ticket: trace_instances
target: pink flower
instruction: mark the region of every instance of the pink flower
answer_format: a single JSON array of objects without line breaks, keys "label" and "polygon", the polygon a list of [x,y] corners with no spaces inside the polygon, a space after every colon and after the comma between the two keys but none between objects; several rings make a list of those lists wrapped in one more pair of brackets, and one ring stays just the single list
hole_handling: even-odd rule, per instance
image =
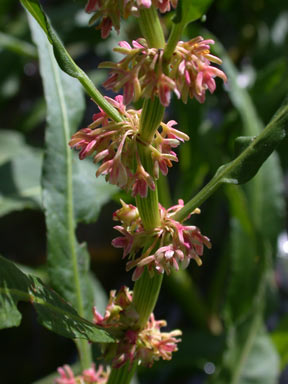
[{"label": "pink flower", "polygon": [[106,373],[102,365],[99,365],[98,369],[96,371],[95,366],[95,364],[92,364],[92,367],[83,371],[82,376],[84,380],[85,383],[101,384],[105,384],[107,383],[110,371],[108,370]]},{"label": "pink flower", "polygon": [[[172,166],[172,161],[178,161],[176,153],[172,149],[176,148],[182,141],[190,139],[186,134],[174,128],[177,123],[173,120],[166,124],[162,122],[159,130],[148,144],[154,164],[153,173],[148,173],[141,162],[138,151],[139,139],[139,123],[141,110],[126,109],[123,95],[118,95],[113,99],[106,97],[106,100],[122,114],[124,120],[117,123],[110,119],[108,115],[100,108],[100,112],[93,115],[93,122],[86,128],[80,130],[73,135],[69,143],[71,147],[79,150],[79,158],[82,160],[88,156],[94,156],[94,163],[99,164],[96,174],[96,177],[103,175],[109,183],[116,185],[124,190],[131,191],[133,196],[139,195],[143,198],[147,196],[148,188],[155,191],[155,181],[159,176],[159,169],[165,176],[168,172],[168,168]],[[139,43],[133,42],[134,46]]]},{"label": "pink flower", "polygon": [[127,288],[129,287],[122,286],[118,292],[114,290],[110,291],[110,295],[108,304],[105,311],[105,315],[101,316],[98,312],[94,306],[94,310],[93,308],[94,322],[95,324],[104,328],[110,328],[114,327],[118,329],[121,329],[126,327],[128,323],[134,327],[139,317],[135,310],[131,305],[132,301],[132,292]]},{"label": "pink flower", "polygon": [[92,364],[91,368],[84,370],[83,373],[75,377],[73,372],[70,366],[66,365],[58,368],[58,372],[61,376],[55,380],[55,384],[77,384],[81,383],[86,384],[106,384],[108,381],[110,370],[107,368],[106,372],[101,364],[97,370],[95,368],[95,364]]},{"label": "pink flower", "polygon": [[155,185],[154,181],[152,177],[149,173],[145,171],[144,167],[140,164],[139,163],[136,172],[134,176],[134,180],[132,190],[132,196],[135,196],[134,197],[139,194],[142,198],[143,198],[147,197],[148,187],[152,190],[155,190]]},{"label": "pink flower", "polygon": [[142,6],[146,8],[150,8],[152,4],[152,1],[150,0],[137,0],[137,4],[140,8]]},{"label": "pink flower", "polygon": [[[226,75],[219,69],[211,65],[211,63],[221,64],[223,62],[219,58],[210,54],[210,45],[215,43],[213,40],[205,40],[200,36],[187,42],[180,41],[177,45],[173,54],[169,62],[163,63],[163,50],[159,50],[154,48],[149,48],[145,39],[140,39],[132,42],[132,46],[126,42],[120,42],[118,47],[113,50],[125,56],[119,63],[107,62],[100,64],[100,67],[111,69],[110,76],[103,85],[108,89],[114,90],[116,92],[123,88],[125,104],[138,100],[140,96],[147,98],[159,97],[161,103],[166,107],[170,104],[171,92],[173,92],[186,103],[188,98],[195,98],[201,103],[205,101],[205,95],[207,88],[212,94],[216,88],[215,78],[220,77],[225,83],[227,80]],[[157,6],[164,11],[170,10],[170,1],[166,0],[157,0]]]},{"label": "pink flower", "polygon": [[146,326],[139,334],[139,338],[142,342],[143,348],[140,347],[138,351],[138,355],[141,361],[142,365],[150,367],[154,364],[153,363],[161,358],[164,360],[171,360],[172,356],[172,353],[178,351],[177,344],[182,340],[176,337],[183,335],[180,330],[175,330],[171,332],[161,332],[160,328],[168,326],[165,320],[155,320],[154,314],[151,314]]},{"label": "pink flower", "polygon": [[[118,293],[111,291],[108,305],[105,312],[105,316],[100,319],[98,313],[94,308],[94,317],[95,322],[99,327],[108,328],[119,335],[118,341],[113,344],[105,344],[104,349],[104,353],[105,357],[112,356],[112,368],[119,368],[128,362],[131,367],[135,359],[142,365],[151,367],[153,363],[161,358],[165,360],[171,360],[173,352],[177,351],[177,345],[181,340],[176,337],[181,336],[181,331],[177,330],[170,332],[161,332],[161,328],[167,325],[164,320],[160,320],[156,321],[152,313],[143,329],[139,329],[137,324],[139,317],[134,307],[132,292],[126,287],[122,287]],[[89,377],[95,377],[93,370]]]},{"label": "pink flower", "polygon": [[77,384],[76,379],[72,370],[69,365],[64,365],[63,367],[59,367],[58,370],[57,370],[60,376],[60,378],[58,378],[55,380],[55,384]]},{"label": "pink flower", "polygon": [[[211,248],[210,240],[206,236],[202,235],[199,229],[195,226],[185,225],[173,219],[173,216],[182,208],[184,204],[183,200],[179,200],[177,205],[171,207],[167,210],[159,204],[159,208],[161,220],[161,225],[152,231],[146,231],[139,216],[132,221],[126,220],[126,216],[129,216],[128,211],[131,210],[131,218],[136,208],[131,205],[125,205],[125,216],[117,213],[112,216],[121,220],[122,225],[113,227],[123,235],[113,240],[112,245],[123,248],[123,257],[129,256],[129,260],[126,265],[126,271],[135,268],[132,276],[132,280],[138,280],[146,267],[152,276],[156,272],[161,274],[165,273],[170,274],[172,269],[177,270],[181,267],[185,269],[193,258],[200,267],[202,263],[201,257],[203,256],[204,246]],[[192,214],[200,213],[200,209],[195,209]],[[136,255],[142,250],[142,255],[137,258]],[[186,219],[190,218],[189,214]],[[122,212],[123,207],[119,211]]]},{"label": "pink flower", "polygon": [[170,11],[170,3],[175,8],[177,4],[177,0],[104,0],[88,0],[85,10],[88,13],[94,13],[91,19],[89,24],[94,24],[96,21],[98,25],[96,28],[101,30],[101,34],[102,38],[106,38],[109,34],[113,26],[117,32],[119,32],[120,26],[121,18],[127,19],[130,15],[139,16],[140,9],[145,8],[149,8],[153,5],[157,8],[163,13],[169,11]]},{"label": "pink flower", "polygon": [[187,42],[180,41],[177,46],[171,60],[171,73],[173,78],[176,82],[177,88],[181,95],[182,100],[186,103],[189,95],[190,99],[194,97],[202,104],[205,100],[205,95],[207,88],[212,94],[216,88],[215,77],[219,77],[226,83],[227,78],[223,71],[211,65],[211,63],[221,64],[222,62],[219,58],[210,54],[210,45],[215,43],[213,40],[205,40],[200,36],[192,40]]},{"label": "pink flower", "polygon": [[123,248],[123,258],[124,258],[130,253],[133,246],[134,239],[133,237],[127,230],[120,226],[116,226],[113,228],[117,230],[123,235],[122,237],[118,237],[112,240],[112,245],[116,248]]},{"label": "pink flower", "polygon": [[151,98],[158,96],[161,102],[164,106],[168,106],[170,102],[171,92],[174,92],[179,99],[180,95],[175,82],[169,75],[165,74],[162,67],[163,55],[163,50],[159,50],[155,48],[149,48],[145,39],[142,38],[132,42],[132,48],[129,43],[123,41],[119,43],[120,48],[116,48],[113,50],[125,56],[123,60],[116,64],[112,62],[105,62],[100,64],[99,68],[108,68],[112,69],[110,76],[103,84],[107,89],[111,89],[117,92],[123,87],[124,99],[124,104],[129,104],[132,100],[137,101],[140,97]]},{"label": "pink flower", "polygon": [[87,13],[91,13],[97,10],[98,7],[99,9],[100,4],[99,0],[88,0],[87,4],[86,5],[85,10]]},{"label": "pink flower", "polygon": [[134,206],[131,204],[127,204],[121,199],[120,198],[120,202],[122,206],[122,207],[113,213],[113,220],[123,222],[126,227],[130,227],[138,222],[139,218],[139,215],[138,208]]},{"label": "pink flower", "polygon": [[185,140],[189,140],[189,136],[184,133],[173,128],[177,123],[176,121],[172,120],[166,124],[161,122],[162,133],[157,132],[153,145],[152,153],[151,154],[154,161],[154,175],[157,179],[159,176],[159,169],[161,170],[162,174],[166,176],[168,172],[168,167],[172,167],[172,161],[178,161],[177,154],[171,149],[178,146],[181,142]]}]

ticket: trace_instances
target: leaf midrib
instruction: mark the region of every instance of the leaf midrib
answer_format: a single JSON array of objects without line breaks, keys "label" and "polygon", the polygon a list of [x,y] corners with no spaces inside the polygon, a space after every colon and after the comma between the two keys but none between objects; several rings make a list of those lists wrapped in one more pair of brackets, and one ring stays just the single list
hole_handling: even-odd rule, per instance
[{"label": "leaf midrib", "polygon": [[63,131],[65,142],[67,143],[66,150],[66,161],[67,173],[66,171],[67,181],[66,185],[67,189],[67,213],[66,211],[68,234],[69,244],[72,263],[76,300],[77,311],[81,317],[84,317],[84,306],[82,298],[79,276],[79,271],[77,259],[77,254],[75,244],[75,228],[73,206],[73,195],[72,172],[72,156],[69,146],[68,148],[69,134],[69,128],[67,107],[62,87],[58,66],[55,61],[51,45],[46,42],[47,50],[48,50],[56,86],[56,91],[58,95],[59,102],[62,120]]}]

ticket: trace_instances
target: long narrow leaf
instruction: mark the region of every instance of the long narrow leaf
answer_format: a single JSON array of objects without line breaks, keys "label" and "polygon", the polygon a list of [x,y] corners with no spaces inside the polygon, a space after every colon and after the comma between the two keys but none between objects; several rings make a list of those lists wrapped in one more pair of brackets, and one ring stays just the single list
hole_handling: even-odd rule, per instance
[{"label": "long narrow leaf", "polygon": [[38,23],[46,35],[53,48],[56,60],[57,60],[58,64],[62,70],[71,76],[77,78],[83,86],[87,92],[108,115],[115,121],[121,121],[122,118],[118,112],[103,96],[94,85],[88,76],[76,64],[65,48],[52,26],[48,18],[44,12],[38,0],[20,0],[23,6],[33,17]]},{"label": "long narrow leaf", "polygon": [[75,307],[81,316],[91,317],[93,301],[92,289],[89,285],[88,273],[89,269],[89,261],[86,247],[78,245],[75,235],[75,226],[73,196],[73,186],[72,171],[73,165],[72,152],[68,145],[71,132],[75,131],[82,117],[84,106],[83,96],[77,81],[68,76],[60,70],[54,57],[51,47],[44,34],[35,21],[30,19],[34,39],[38,48],[40,63],[40,69],[43,81],[45,98],[47,105],[47,120],[48,124],[45,138],[46,150],[43,168],[43,203],[45,211],[48,236],[48,263],[53,287]]},{"label": "long narrow leaf", "polygon": [[[263,311],[265,304],[265,286],[268,269],[271,264],[270,259],[275,253],[276,239],[281,227],[284,203],[282,191],[282,177],[276,153],[273,153],[262,166],[260,170],[245,188],[230,186],[229,200],[231,205],[232,221],[230,241],[230,264],[229,279],[225,292],[227,296],[225,308],[225,314],[226,322],[229,328],[229,344],[224,356],[222,370],[215,383],[226,381],[235,384],[243,384],[247,382],[259,383],[276,383],[279,369],[278,356],[269,339],[267,332],[259,333],[262,323]],[[250,97],[246,90],[239,87],[237,80],[237,71],[224,51],[216,51],[224,60],[224,68],[229,78],[231,99],[238,110],[243,122],[243,132],[249,147],[254,141],[253,136],[260,135],[263,127]],[[239,192],[242,192],[242,210],[240,214],[235,208],[239,203]],[[257,162],[262,163],[261,150]],[[264,359],[266,370],[261,369]],[[243,222],[244,215],[250,219]],[[280,116],[278,129],[282,125]],[[238,193],[235,194],[235,188],[239,188]],[[283,130],[287,129],[284,123]],[[252,136],[252,140],[246,136]],[[250,170],[246,169],[248,175]]]}]

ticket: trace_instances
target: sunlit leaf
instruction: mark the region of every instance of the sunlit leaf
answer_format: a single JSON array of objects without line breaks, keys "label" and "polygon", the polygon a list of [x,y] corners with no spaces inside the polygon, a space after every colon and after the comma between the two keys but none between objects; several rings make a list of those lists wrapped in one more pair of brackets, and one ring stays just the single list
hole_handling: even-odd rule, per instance
[{"label": "sunlit leaf", "polygon": [[75,307],[81,316],[91,318],[92,314],[93,299],[92,288],[89,283],[89,256],[85,245],[78,244],[75,234],[75,220],[74,215],[75,209],[73,199],[73,176],[72,172],[73,166],[72,152],[68,145],[71,134],[77,129],[82,117],[84,106],[84,99],[78,82],[68,76],[60,70],[54,57],[52,49],[43,31],[31,17],[30,21],[34,39],[38,48],[41,72],[44,86],[44,92],[47,105],[47,128],[45,136],[46,150],[43,167],[43,203],[45,212],[48,238],[48,262],[52,286]]},{"label": "sunlit leaf", "polygon": [[87,92],[108,115],[115,121],[121,121],[122,119],[119,113],[103,96],[98,90],[88,76],[76,64],[65,48],[51,24],[48,18],[44,12],[38,0],[21,0],[22,4],[38,23],[46,35],[53,48],[55,57],[60,68],[66,73],[73,77],[77,78]]}]

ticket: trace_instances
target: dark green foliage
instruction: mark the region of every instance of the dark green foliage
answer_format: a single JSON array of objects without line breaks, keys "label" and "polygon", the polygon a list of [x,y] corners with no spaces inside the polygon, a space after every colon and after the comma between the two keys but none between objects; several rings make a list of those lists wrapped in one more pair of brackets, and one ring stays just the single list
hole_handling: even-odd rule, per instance
[{"label": "dark green foliage", "polygon": [[113,338],[105,331],[98,328],[92,323],[80,317],[74,309],[57,294],[42,283],[40,279],[23,273],[11,262],[0,256],[0,315],[0,329],[16,326],[19,326],[21,319],[21,315],[17,308],[17,303],[20,301],[30,302],[34,307],[37,313],[39,322],[48,329],[60,335],[71,338],[83,338],[95,342],[112,342]]},{"label": "dark green foliage", "polygon": [[184,25],[185,25],[202,17],[204,13],[205,13],[212,2],[214,0],[193,0],[195,1],[187,0],[179,0],[178,3],[176,11],[176,15],[174,19],[173,20],[176,24],[180,23]]},{"label": "dark green foliage", "polygon": [[[216,42],[213,52],[223,59],[223,68],[229,80],[224,88],[219,81],[214,95],[207,95],[204,105],[192,100],[186,105],[174,99],[164,118],[178,120],[178,128],[189,134],[191,140],[179,147],[179,164],[169,170],[169,183],[162,182],[161,202],[167,207],[179,198],[189,202],[186,213],[197,206],[201,207],[201,215],[193,215],[190,221],[212,240],[212,250],[205,250],[201,269],[191,262],[189,269],[170,276],[169,289],[163,289],[155,315],[167,319],[169,328],[183,329],[183,340],[172,362],[156,363],[152,369],[139,371],[140,382],[167,384],[199,381],[217,384],[278,384],[280,372],[288,364],[287,345],[288,321],[285,312],[288,289],[275,280],[277,257],[277,240],[280,232],[285,231],[284,221],[286,212],[284,177],[288,170],[287,143],[288,116],[287,31],[288,16],[283,2],[261,1],[202,1],[180,0],[174,17],[163,16],[168,28],[175,22],[174,29],[189,23],[183,40],[200,35],[216,40],[210,32],[201,30],[199,22],[189,24],[207,14],[207,22],[202,18],[201,25],[213,32],[225,47]],[[76,80],[65,75],[60,69],[79,80],[92,99],[102,98],[81,68],[106,78],[106,74],[96,69],[99,61],[109,59],[118,39],[130,41],[138,37],[137,21],[130,17],[123,27],[120,36],[113,35],[101,45],[99,31],[89,29],[79,12],[86,2],[42,2],[49,19],[36,0],[21,0],[24,6],[38,22],[45,34],[34,25],[34,41],[38,41],[37,53],[32,45],[24,13],[13,10],[17,1],[1,3],[0,24],[4,34],[0,34],[0,108],[1,112],[0,151],[0,211],[2,226],[14,221],[13,212],[29,208],[43,211],[42,194],[47,217],[49,274],[53,287],[69,304],[35,278],[24,275],[13,266],[8,268],[26,293],[18,297],[6,293],[1,295],[1,320],[5,326],[19,324],[21,318],[15,300],[34,297],[34,304],[41,322],[50,329],[74,338],[85,329],[84,338],[100,337],[97,329],[88,321],[94,301],[103,313],[105,298],[102,287],[88,271],[89,261],[86,245],[80,245],[76,237],[87,238],[93,266],[107,290],[128,281],[124,265],[108,245],[103,247],[106,232],[105,219],[112,229],[111,211],[106,210],[97,226],[77,226],[79,222],[90,223],[96,221],[103,206],[116,191],[101,178],[95,179],[95,166],[87,160],[80,162],[67,145],[71,134],[80,127],[84,107],[82,94]],[[35,136],[41,136],[45,110],[42,94],[37,76],[22,75],[24,66],[33,63],[37,66],[36,55],[40,58],[49,119],[45,143],[35,140]],[[13,240],[5,247],[5,237],[0,240],[2,254],[14,256],[13,243],[17,234],[12,231]],[[215,372],[210,375],[203,373],[206,362],[215,364]],[[89,103],[85,123],[97,109]],[[57,305],[68,312],[63,321],[60,317]],[[2,277],[7,269],[0,266],[0,286],[3,294]],[[135,202],[122,191],[119,196],[129,203]],[[44,257],[40,253],[34,265],[44,264]],[[20,100],[27,98],[29,107],[23,110]],[[18,363],[19,371],[26,362],[23,356]],[[111,239],[116,234],[111,229],[106,238]],[[57,317],[46,309],[56,308]],[[240,82],[249,73],[247,85]],[[23,241],[22,248],[29,249],[29,243]],[[84,309],[80,318],[77,306]],[[53,364],[45,372],[56,370]],[[288,279],[284,268],[280,272]],[[15,258],[22,263],[21,254]],[[14,279],[8,283],[15,287]],[[36,295],[31,289],[37,287]]]}]

